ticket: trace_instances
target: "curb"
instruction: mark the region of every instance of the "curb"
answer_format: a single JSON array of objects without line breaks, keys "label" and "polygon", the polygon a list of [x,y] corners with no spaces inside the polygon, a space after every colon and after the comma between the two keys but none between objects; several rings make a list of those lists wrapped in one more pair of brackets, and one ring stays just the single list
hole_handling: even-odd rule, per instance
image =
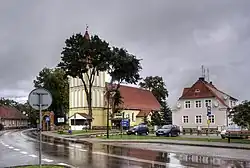
[{"label": "curb", "polygon": [[[250,150],[250,144],[249,147],[230,146],[223,145],[207,144],[196,144],[181,142],[170,142],[152,141],[138,141],[134,140],[132,141],[128,141],[124,140],[124,141],[111,140],[107,141],[103,140],[98,140],[97,143],[132,143],[144,143],[157,144],[161,144],[178,145],[189,146],[206,147],[220,148],[231,149],[237,149],[246,150]],[[44,137],[54,138],[55,141],[63,142],[64,143],[68,142],[81,143],[79,144],[93,143],[93,142],[85,140],[75,139],[69,139],[61,137],[55,137],[51,135],[47,135],[43,134]],[[208,143],[210,143],[209,141]]]},{"label": "curb", "polygon": [[168,142],[152,141],[100,141],[98,142],[107,143],[145,143],[156,144],[160,144],[177,145],[188,146],[205,147],[221,148],[230,149],[237,149],[246,150],[250,150],[250,146],[248,147],[231,146],[229,146],[221,145],[223,146],[211,144],[196,144],[181,142],[182,143],[174,142]]}]

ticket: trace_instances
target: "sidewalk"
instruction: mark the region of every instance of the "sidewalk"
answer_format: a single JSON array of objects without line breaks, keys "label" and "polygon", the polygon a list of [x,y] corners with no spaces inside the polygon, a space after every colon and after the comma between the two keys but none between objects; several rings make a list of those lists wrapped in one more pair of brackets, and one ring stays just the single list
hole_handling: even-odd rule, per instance
[{"label": "sidewalk", "polygon": [[250,150],[250,144],[231,143],[215,142],[194,141],[179,140],[175,140],[159,139],[160,140],[155,139],[149,140],[151,139],[129,140],[121,140],[117,139],[115,140],[109,139],[89,138],[75,137],[73,136],[69,137],[69,135],[63,135],[51,132],[42,132],[43,136],[49,137],[57,139],[61,142],[67,142],[84,143],[88,142],[89,143],[113,143],[120,143],[118,144],[125,143],[154,143],[161,144],[178,145],[195,146],[206,147],[225,148],[237,149]]}]

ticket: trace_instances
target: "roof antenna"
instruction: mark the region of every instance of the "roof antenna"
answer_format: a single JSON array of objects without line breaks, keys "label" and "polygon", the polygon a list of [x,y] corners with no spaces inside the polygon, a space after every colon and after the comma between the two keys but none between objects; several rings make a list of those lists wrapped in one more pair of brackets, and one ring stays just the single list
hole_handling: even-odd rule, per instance
[{"label": "roof antenna", "polygon": [[205,69],[203,64],[201,67],[202,72],[201,77],[203,77],[205,80]]},{"label": "roof antenna", "polygon": [[207,81],[209,82],[210,81],[209,76],[209,68],[207,68]]}]

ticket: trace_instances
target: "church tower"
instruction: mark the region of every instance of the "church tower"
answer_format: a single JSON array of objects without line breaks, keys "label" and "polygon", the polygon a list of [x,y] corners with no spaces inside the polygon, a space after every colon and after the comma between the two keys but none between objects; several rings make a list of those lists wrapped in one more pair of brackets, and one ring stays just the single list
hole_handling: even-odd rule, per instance
[{"label": "church tower", "polygon": [[[81,130],[83,125],[80,121],[85,118],[81,115],[84,113],[88,114],[88,106],[85,92],[84,87],[82,82],[79,78],[75,78],[69,77],[69,126],[70,124],[72,130]],[[95,77],[92,89],[92,117],[94,118],[92,123],[92,127],[98,127],[105,126],[106,122],[106,115],[104,109],[104,102],[105,82],[106,72],[99,72],[99,74],[95,76]],[[90,38],[88,30],[87,26],[84,37],[89,39]]]}]

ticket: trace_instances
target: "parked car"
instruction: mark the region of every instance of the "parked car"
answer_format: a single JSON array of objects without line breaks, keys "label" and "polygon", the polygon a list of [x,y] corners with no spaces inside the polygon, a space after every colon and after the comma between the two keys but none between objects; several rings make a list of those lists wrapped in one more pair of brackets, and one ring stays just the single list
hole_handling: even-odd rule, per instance
[{"label": "parked car", "polygon": [[127,135],[140,135],[144,134],[148,135],[149,133],[149,127],[148,129],[147,125],[141,124],[136,126],[135,126],[131,128],[127,131]]},{"label": "parked car", "polygon": [[171,136],[171,137],[175,136],[179,136],[180,132],[180,130],[178,126],[174,125],[165,125],[163,126],[156,131],[156,136]]}]

